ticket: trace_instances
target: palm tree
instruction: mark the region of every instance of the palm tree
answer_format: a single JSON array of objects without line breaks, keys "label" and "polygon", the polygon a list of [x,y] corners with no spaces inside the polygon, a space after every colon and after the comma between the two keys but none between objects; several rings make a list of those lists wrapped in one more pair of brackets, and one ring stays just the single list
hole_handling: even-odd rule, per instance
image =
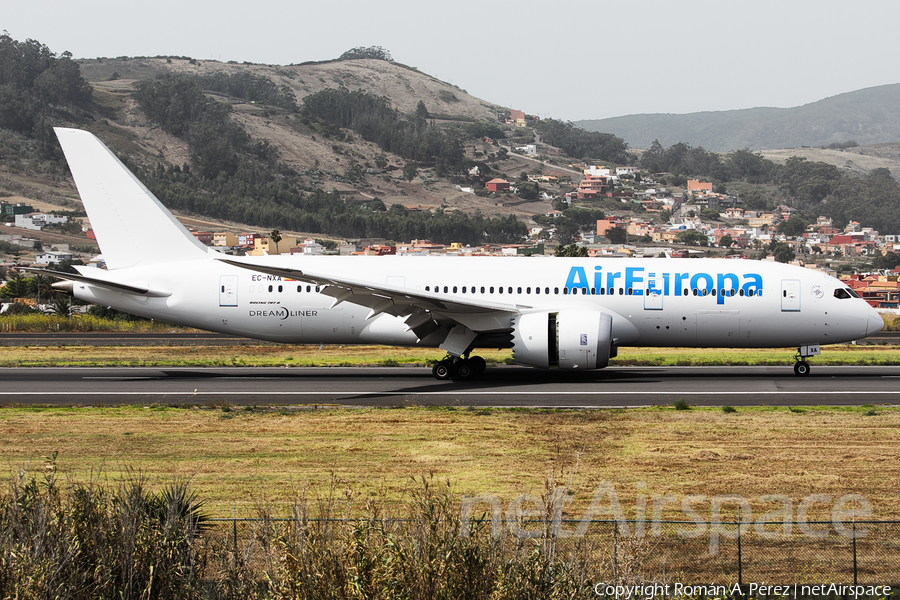
[{"label": "palm tree", "polygon": [[270,240],[275,243],[276,254],[279,254],[278,247],[278,243],[283,239],[281,234],[278,229],[273,229],[269,235]]}]

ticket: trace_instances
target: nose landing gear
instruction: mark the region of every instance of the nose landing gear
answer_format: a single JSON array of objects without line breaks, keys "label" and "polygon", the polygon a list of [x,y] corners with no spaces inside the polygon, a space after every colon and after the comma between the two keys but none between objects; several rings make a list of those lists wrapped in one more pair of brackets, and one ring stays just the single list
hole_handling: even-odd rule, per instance
[{"label": "nose landing gear", "polygon": [[821,354],[821,349],[819,345],[799,346],[797,354],[795,356],[794,373],[799,376],[805,376],[809,375],[811,368],[806,359],[811,356],[815,356]]},{"label": "nose landing gear", "polygon": [[439,380],[455,379],[464,380],[479,376],[483,373],[486,368],[486,363],[484,359],[478,356],[469,357],[467,354],[463,356],[455,356],[449,355],[444,359],[436,363],[433,367],[432,372],[434,377]]}]

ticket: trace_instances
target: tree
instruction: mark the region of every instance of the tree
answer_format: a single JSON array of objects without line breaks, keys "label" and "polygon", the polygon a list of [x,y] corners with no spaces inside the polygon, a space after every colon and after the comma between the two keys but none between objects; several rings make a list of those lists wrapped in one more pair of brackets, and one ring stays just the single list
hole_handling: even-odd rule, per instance
[{"label": "tree", "polygon": [[569,244],[573,242],[579,230],[578,224],[566,217],[561,217],[554,220],[554,226],[556,230],[555,234],[557,241],[561,244]]},{"label": "tree", "polygon": [[63,295],[64,296],[57,296],[52,303],[52,311],[54,315],[67,318],[71,316],[74,307],[71,298]]},{"label": "tree", "polygon": [[679,232],[676,236],[676,241],[682,244],[689,245],[694,245],[707,246],[709,242],[707,236],[701,232],[696,230],[686,230]]},{"label": "tree", "polygon": [[627,243],[627,232],[625,228],[617,227],[612,227],[606,231],[605,235],[610,242],[614,244],[623,244]]},{"label": "tree", "polygon": [[403,170],[403,175],[406,180],[411,182],[418,174],[418,166],[416,162],[411,161],[406,163]]},{"label": "tree", "polygon": [[789,244],[782,242],[774,242],[769,245],[768,251],[772,254],[776,261],[782,263],[789,263],[795,259],[795,253]]},{"label": "tree", "polygon": [[359,59],[375,59],[393,62],[393,59],[389,51],[380,46],[375,46],[365,47],[355,47],[343,53],[337,60],[341,61]]},{"label": "tree", "polygon": [[776,229],[777,232],[789,237],[796,237],[802,235],[806,230],[807,223],[802,218],[797,215],[792,215],[789,220],[780,222]]},{"label": "tree", "polygon": [[719,246],[729,248],[734,244],[734,240],[730,234],[725,234],[720,238],[719,242]]},{"label": "tree", "polygon": [[708,221],[719,221],[721,218],[719,211],[709,208],[702,208],[701,211],[701,218]]},{"label": "tree", "polygon": [[885,253],[885,255],[876,257],[874,261],[874,267],[880,269],[886,269],[891,270],[900,265],[900,254],[892,251]]},{"label": "tree", "polygon": [[281,234],[278,229],[273,229],[269,235],[270,240],[275,243],[276,250],[275,255],[280,254],[278,248],[278,243],[283,239]]},{"label": "tree", "polygon": [[561,245],[557,247],[555,255],[557,257],[587,257],[588,255],[587,248],[583,246],[579,246],[573,243],[568,245]]}]

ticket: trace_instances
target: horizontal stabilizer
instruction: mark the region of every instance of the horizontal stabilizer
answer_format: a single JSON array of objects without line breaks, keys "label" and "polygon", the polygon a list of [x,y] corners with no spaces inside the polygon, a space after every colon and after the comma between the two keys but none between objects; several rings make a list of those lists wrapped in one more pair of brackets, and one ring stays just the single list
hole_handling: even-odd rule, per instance
[{"label": "horizontal stabilizer", "polygon": [[92,286],[111,289],[116,291],[139,295],[146,297],[167,297],[172,294],[169,292],[155,291],[144,287],[138,287],[107,280],[69,273],[50,270],[27,267],[17,267],[16,270],[28,272],[50,276],[68,281],[87,284]]}]

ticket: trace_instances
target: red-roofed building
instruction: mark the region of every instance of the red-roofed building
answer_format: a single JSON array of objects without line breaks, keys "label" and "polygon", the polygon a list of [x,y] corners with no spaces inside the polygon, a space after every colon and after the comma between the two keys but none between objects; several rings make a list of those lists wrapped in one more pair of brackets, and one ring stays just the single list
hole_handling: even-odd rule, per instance
[{"label": "red-roofed building", "polygon": [[509,191],[510,187],[510,183],[507,181],[499,178],[495,178],[485,184],[485,188],[492,192]]}]

